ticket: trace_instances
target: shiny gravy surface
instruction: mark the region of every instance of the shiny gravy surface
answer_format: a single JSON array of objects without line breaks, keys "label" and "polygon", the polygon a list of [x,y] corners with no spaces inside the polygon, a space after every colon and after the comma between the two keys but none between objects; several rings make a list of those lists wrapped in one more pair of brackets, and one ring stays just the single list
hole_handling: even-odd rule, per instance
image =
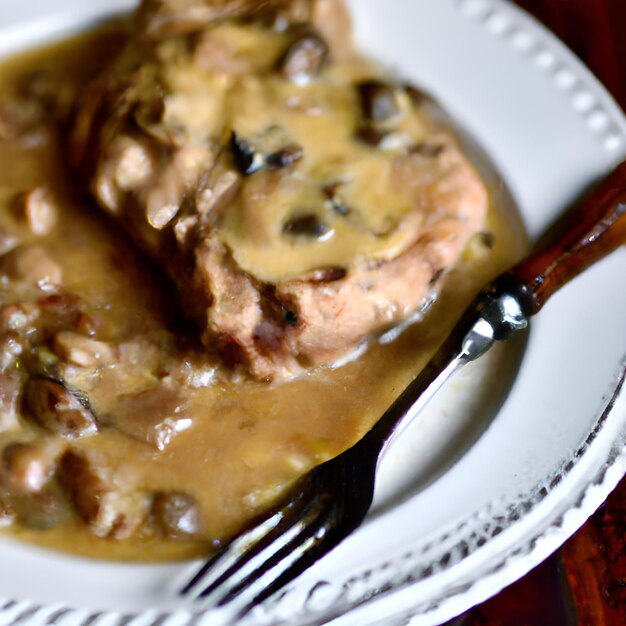
[{"label": "shiny gravy surface", "polygon": [[[235,376],[202,350],[177,308],[175,291],[160,269],[144,257],[88,200],[63,158],[62,127],[34,122],[28,132],[0,139],[0,230],[4,255],[0,260],[0,340],[3,363],[0,429],[0,523],[15,538],[59,550],[97,558],[128,560],[175,560],[203,554],[264,509],[303,473],[346,448],[363,434],[421,368],[476,290],[521,255],[524,245],[512,219],[491,207],[486,232],[472,240],[461,262],[446,278],[442,291],[421,322],[412,325],[389,345],[372,344],[367,352],[341,367],[320,367],[289,383],[269,384]],[[9,98],[35,77],[59,76],[69,100],[124,43],[124,27],[116,26],[2,61],[0,72],[0,95]],[[130,500],[152,501],[148,522],[132,528],[98,519],[96,529],[71,507],[68,494],[78,489],[70,480],[57,485],[59,458],[69,448],[99,461],[105,469],[97,496],[106,499],[108,487]],[[56,436],[27,414],[37,400],[25,400],[24,379],[37,375],[48,381],[60,378],[68,389],[82,391],[89,400],[76,404],[76,411],[88,410],[98,418],[98,434],[77,438]],[[24,195],[38,189],[47,190],[54,199],[54,222],[33,233],[34,205],[29,205]],[[30,450],[41,452],[40,475],[27,475]],[[15,494],[18,487],[35,483],[41,493],[33,500]],[[86,469],[72,459],[64,461],[64,472],[83,477]],[[86,356],[76,336],[99,342],[101,353],[89,344]],[[173,522],[158,520],[179,505],[185,510]],[[78,367],[77,361],[96,358],[98,368]],[[19,397],[11,391],[10,381],[20,380]],[[163,494],[184,494],[173,505]],[[19,415],[11,417],[12,405]],[[184,508],[193,501],[193,511]]]}]

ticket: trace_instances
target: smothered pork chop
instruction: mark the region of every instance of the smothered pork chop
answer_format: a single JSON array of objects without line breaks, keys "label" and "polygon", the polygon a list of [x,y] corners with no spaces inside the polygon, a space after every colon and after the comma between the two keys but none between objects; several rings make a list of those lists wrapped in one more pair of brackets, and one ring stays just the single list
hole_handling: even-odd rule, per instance
[{"label": "smothered pork chop", "polygon": [[429,119],[424,97],[416,88],[389,79],[351,52],[348,15],[339,0],[248,2],[241,0],[155,0],[143,4],[132,40],[112,67],[86,89],[78,106],[71,139],[71,156],[85,174],[98,204],[124,226],[139,245],[157,259],[179,286],[183,310],[196,320],[208,350],[216,350],[230,367],[242,367],[261,381],[291,378],[307,368],[342,358],[369,337],[386,330],[413,315],[460,256],[469,239],[484,225],[488,202],[482,183],[452,136]]},{"label": "smothered pork chop", "polygon": [[[420,371],[477,289],[522,255],[523,241],[506,215],[489,206],[484,187],[453,136],[428,116],[434,105],[414,87],[391,77],[352,50],[349,16],[339,0],[146,0],[135,15],[106,29],[4,62],[0,76],[0,526],[22,539],[89,556],[131,560],[170,560],[205,554],[272,504],[304,473],[356,443]],[[423,443],[436,455],[443,430]]]}]

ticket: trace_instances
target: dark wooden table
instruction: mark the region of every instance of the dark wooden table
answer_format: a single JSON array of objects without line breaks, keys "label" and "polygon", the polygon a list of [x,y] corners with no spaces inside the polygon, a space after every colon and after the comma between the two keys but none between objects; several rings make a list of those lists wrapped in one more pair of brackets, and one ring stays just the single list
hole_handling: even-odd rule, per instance
[{"label": "dark wooden table", "polygon": [[[556,554],[523,579],[494,598],[452,622],[449,626],[626,626],[626,479],[593,518]],[[566,42],[603,82],[626,111],[626,0],[517,0],[517,4],[532,13]]]}]

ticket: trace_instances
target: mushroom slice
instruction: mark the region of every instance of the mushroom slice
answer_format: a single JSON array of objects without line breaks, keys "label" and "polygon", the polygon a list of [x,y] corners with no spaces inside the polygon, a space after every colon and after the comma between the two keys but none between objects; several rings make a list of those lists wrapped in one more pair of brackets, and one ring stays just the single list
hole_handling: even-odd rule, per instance
[{"label": "mushroom slice", "polygon": [[52,259],[43,247],[36,245],[19,246],[3,257],[1,268],[12,280],[38,286],[44,291],[60,286],[63,276],[62,269],[58,263]]},{"label": "mushroom slice", "polygon": [[311,30],[306,30],[292,42],[278,62],[278,69],[284,78],[298,84],[305,84],[320,74],[328,59],[329,51],[326,43],[321,36]]},{"label": "mushroom slice", "polygon": [[360,82],[357,86],[360,99],[363,116],[368,123],[378,124],[392,120],[402,112],[398,100],[398,93],[396,88],[390,84],[375,80]]},{"label": "mushroom slice", "polygon": [[36,493],[42,491],[54,473],[56,449],[50,446],[27,443],[14,442],[6,446],[2,453],[2,473],[4,480],[11,490],[20,493]]},{"label": "mushroom slice", "polygon": [[19,399],[22,388],[22,377],[17,370],[10,372],[0,373],[0,433],[17,429],[19,426]]},{"label": "mushroom slice", "polygon": [[328,234],[332,232],[328,224],[323,221],[320,216],[314,213],[304,213],[296,215],[288,220],[283,227],[283,233],[289,236],[314,240],[318,240],[328,236]]},{"label": "mushroom slice", "polygon": [[201,534],[203,526],[202,516],[195,498],[185,493],[179,492],[161,492],[154,495],[152,507],[152,515],[161,532],[170,539],[187,539],[197,537]]},{"label": "mushroom slice", "polygon": [[61,384],[52,380],[41,378],[33,378],[27,382],[24,394],[24,401],[26,409],[36,422],[45,429],[68,439],[75,439],[95,434],[99,429],[95,417],[84,399],[80,399]]},{"label": "mushroom slice", "polygon": [[87,368],[94,368],[100,366],[105,366],[114,362],[114,353],[109,344],[86,337],[74,332],[66,331],[61,331],[54,337],[54,348],[56,353],[66,362],[78,367]]},{"label": "mushroom slice", "polygon": [[12,526],[16,520],[17,516],[15,510],[11,507],[7,501],[0,496],[0,529],[6,528]]},{"label": "mushroom slice", "polygon": [[277,127],[271,127],[251,140],[242,139],[234,130],[231,135],[230,145],[236,167],[242,175],[249,176],[263,170],[277,170],[290,167],[302,159],[305,154],[302,147],[290,141],[285,132]]},{"label": "mushroom slice", "polygon": [[24,215],[32,233],[38,236],[48,235],[57,224],[58,217],[55,202],[49,190],[45,187],[37,187],[23,195],[22,199]]},{"label": "mushroom slice", "polygon": [[64,494],[57,487],[47,489],[37,492],[13,494],[8,498],[10,505],[15,513],[16,522],[29,529],[40,531],[56,527],[68,520],[71,514],[71,508]]}]

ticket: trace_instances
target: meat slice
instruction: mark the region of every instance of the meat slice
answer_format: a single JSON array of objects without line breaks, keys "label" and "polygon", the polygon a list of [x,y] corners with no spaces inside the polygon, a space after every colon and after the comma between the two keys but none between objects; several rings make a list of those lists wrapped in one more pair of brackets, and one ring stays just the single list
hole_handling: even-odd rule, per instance
[{"label": "meat slice", "polygon": [[43,530],[55,527],[67,520],[71,513],[70,505],[58,486],[51,479],[54,472],[56,460],[61,446],[50,440],[35,440],[28,443],[16,441],[7,444],[0,452],[0,527],[16,522],[32,530]]},{"label": "meat slice", "polygon": [[99,204],[128,230],[141,247],[161,263],[179,287],[181,306],[198,325],[207,349],[217,351],[228,365],[243,368],[260,380],[284,380],[302,373],[306,368],[338,360],[370,337],[411,317],[435,291],[448,270],[457,263],[469,239],[483,228],[488,202],[485,188],[454,137],[429,117],[427,100],[418,89],[384,79],[379,70],[352,63],[348,16],[340,0],[244,2],[240,0],[153,0],[144,2],[135,39],[107,73],[88,88],[78,109],[69,145],[74,162],[81,167]]},{"label": "meat slice", "polygon": [[130,488],[124,480],[118,480],[107,465],[106,460],[98,458],[98,454],[69,450],[61,457],[58,473],[59,481],[69,495],[76,510],[83,520],[89,524],[94,534],[100,537],[109,537],[117,539],[126,539],[135,534],[145,523],[149,509],[149,500],[147,496]]},{"label": "meat slice", "polygon": [[113,415],[103,415],[102,420],[106,425],[117,429],[129,436],[140,441],[144,442],[160,451],[165,450],[178,434],[187,430],[192,426],[192,420],[184,400],[177,387],[162,384],[133,395],[121,395]]},{"label": "meat slice", "polygon": [[10,494],[7,499],[15,517],[15,521],[24,527],[34,530],[45,530],[59,526],[71,516],[71,507],[62,493],[57,489],[45,489],[38,492],[21,492]]}]

